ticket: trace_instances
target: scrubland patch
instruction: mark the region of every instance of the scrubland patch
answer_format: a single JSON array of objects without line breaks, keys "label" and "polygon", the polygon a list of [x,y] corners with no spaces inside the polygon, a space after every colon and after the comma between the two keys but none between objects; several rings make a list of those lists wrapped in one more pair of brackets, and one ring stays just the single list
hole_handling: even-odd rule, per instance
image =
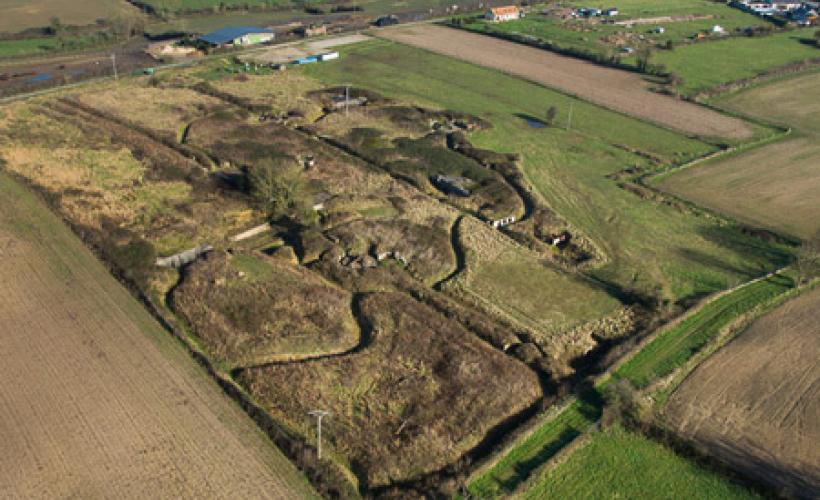
[{"label": "scrubland patch", "polygon": [[197,335],[215,356],[233,366],[247,366],[347,350],[359,343],[359,330],[350,310],[351,294],[322,280],[319,276],[304,269],[261,254],[228,254],[216,252],[187,269],[180,285],[173,290],[173,301],[176,311],[192,325]]},{"label": "scrubland patch", "polygon": [[271,76],[246,74],[225,76],[210,82],[216,89],[246,100],[252,105],[269,107],[272,112],[283,113],[298,111],[309,121],[313,121],[321,115],[322,110],[320,105],[313,99],[307,96],[308,92],[319,88],[318,82],[304,76],[297,70],[278,73]]},{"label": "scrubland patch", "polygon": [[84,104],[141,126],[176,138],[188,123],[195,119],[206,115],[221,104],[217,99],[183,88],[142,86],[143,79],[136,82],[118,83],[116,86],[79,94],[76,98]]},{"label": "scrubland patch", "polygon": [[244,386],[274,414],[286,418],[304,434],[311,435],[313,425],[303,417],[310,409],[323,408],[332,412],[333,417],[326,420],[323,433],[330,447],[361,471],[369,486],[379,486],[416,477],[443,467],[477,444],[483,434],[505,418],[525,408],[539,397],[540,389],[535,375],[523,365],[488,347],[456,323],[403,295],[378,293],[361,296],[357,306],[368,331],[366,344],[359,352],[326,360],[272,366],[244,371],[239,377]]}]

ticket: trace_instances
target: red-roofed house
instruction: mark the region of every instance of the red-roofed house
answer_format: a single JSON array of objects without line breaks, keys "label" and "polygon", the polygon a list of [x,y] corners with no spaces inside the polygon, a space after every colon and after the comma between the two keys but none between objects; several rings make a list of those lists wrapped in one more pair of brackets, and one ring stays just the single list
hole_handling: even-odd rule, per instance
[{"label": "red-roofed house", "polygon": [[502,7],[491,8],[486,14],[486,19],[496,22],[501,22],[520,19],[520,9],[516,6],[504,6]]}]

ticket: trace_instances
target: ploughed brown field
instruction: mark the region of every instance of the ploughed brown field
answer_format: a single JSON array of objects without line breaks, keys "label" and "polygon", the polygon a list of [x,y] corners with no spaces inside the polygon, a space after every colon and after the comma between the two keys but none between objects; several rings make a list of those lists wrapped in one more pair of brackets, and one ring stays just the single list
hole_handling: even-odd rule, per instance
[{"label": "ploughed brown field", "polygon": [[433,25],[423,25],[379,31],[379,36],[498,70],[558,89],[606,107],[693,135],[739,139],[751,137],[753,132],[743,121],[699,106],[650,91],[647,83],[637,74],[597,65],[578,59],[479,34]]},{"label": "ploughed brown field", "polygon": [[699,204],[728,214],[748,224],[765,226],[801,238],[811,238],[820,228],[820,203],[816,194],[820,188],[820,88],[820,77],[816,71],[718,98],[715,103],[728,109],[792,127],[793,131],[789,138],[693,168],[684,169],[664,178],[660,183],[661,188]]},{"label": "ploughed brown field", "polygon": [[140,497],[304,498],[316,495],[294,466],[274,447],[237,405],[230,401],[184,351],[119,284],[70,231],[35,198],[6,176],[0,173],[0,353],[4,361],[0,365],[0,496],[7,498],[105,498]]},{"label": "ploughed brown field", "polygon": [[669,422],[684,436],[693,439],[708,449],[710,453],[753,476],[770,482],[779,490],[796,496],[817,498],[820,493],[820,365],[820,289],[815,289],[782,305],[755,322],[737,338],[698,368],[672,396],[666,410]]}]

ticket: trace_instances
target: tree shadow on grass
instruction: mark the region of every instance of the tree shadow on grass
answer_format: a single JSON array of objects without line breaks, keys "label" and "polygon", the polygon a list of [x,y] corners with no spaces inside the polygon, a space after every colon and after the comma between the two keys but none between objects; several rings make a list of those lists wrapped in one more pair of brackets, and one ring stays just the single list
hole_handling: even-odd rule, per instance
[{"label": "tree shadow on grass", "polygon": [[516,463],[514,467],[515,473],[512,477],[498,482],[504,491],[511,494],[516,488],[516,487],[528,479],[535,470],[557,454],[562,449],[580,435],[581,431],[571,427],[561,432],[558,436],[541,448],[537,454],[526,460]]},{"label": "tree shadow on grass", "polygon": [[[700,229],[699,234],[707,241],[729,251],[735,258],[723,257],[692,248],[681,247],[675,251],[683,260],[705,270],[727,275],[738,277],[738,282],[751,280],[793,262],[794,258],[788,246],[791,242],[774,236],[766,238],[752,235],[760,232],[736,226],[727,227],[709,226]],[[697,287],[698,291],[680,299],[679,303],[684,306],[689,305],[709,294],[727,287],[725,280],[717,277],[711,278],[702,273],[698,280]],[[764,232],[760,234],[772,234]]]}]

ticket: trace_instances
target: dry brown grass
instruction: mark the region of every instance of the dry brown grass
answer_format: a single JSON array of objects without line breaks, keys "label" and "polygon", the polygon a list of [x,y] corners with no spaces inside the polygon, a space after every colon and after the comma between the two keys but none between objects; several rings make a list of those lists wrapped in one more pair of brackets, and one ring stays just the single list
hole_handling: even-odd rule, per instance
[{"label": "dry brown grass", "polygon": [[222,252],[216,252],[187,269],[181,285],[174,289],[173,300],[176,311],[184,317],[213,355],[233,366],[247,366],[345,351],[357,345],[359,341],[359,330],[350,310],[351,294],[326,282],[317,274],[261,254],[238,254],[231,256]]},{"label": "dry brown grass", "polygon": [[452,462],[476,444],[491,427],[534,402],[541,392],[535,375],[523,365],[490,348],[456,323],[403,295],[397,294],[368,294],[359,303],[360,314],[370,326],[372,338],[368,346],[360,352],[326,360],[273,366],[246,371],[239,377],[249,391],[273,413],[284,418],[306,435],[311,435],[314,423],[306,417],[307,411],[320,407],[333,413],[325,422],[324,433],[327,446],[361,470],[370,486],[384,485],[434,471]]},{"label": "dry brown grass", "polygon": [[217,90],[231,94],[238,97],[247,99],[250,104],[270,106],[274,112],[287,112],[293,110],[298,110],[304,114],[308,121],[313,121],[321,115],[322,111],[321,107],[316,100],[306,97],[306,93],[319,88],[318,82],[303,75],[296,69],[290,71],[280,72],[270,75],[252,75],[244,74],[237,76],[227,76],[211,83]]},{"label": "dry brown grass", "polygon": [[77,99],[82,103],[144,127],[176,138],[188,123],[205,115],[221,103],[217,99],[183,88],[144,86],[145,80],[130,80],[92,92],[85,92],[77,95]]},{"label": "dry brown grass", "polygon": [[541,336],[547,336],[573,327],[585,322],[601,318],[614,311],[619,305],[618,301],[579,278],[558,269],[532,252],[518,246],[499,232],[472,218],[464,218],[458,229],[458,240],[466,254],[466,270],[448,285],[454,292],[479,305],[489,312],[501,315],[514,323],[522,325]]},{"label": "dry brown grass", "polygon": [[665,410],[668,420],[679,432],[704,446],[712,453],[756,478],[769,482],[786,496],[815,497],[820,494],[820,448],[816,447],[820,439],[820,366],[817,362],[820,357],[820,289],[814,289],[782,305],[755,322],[742,334],[696,369],[672,396]]}]

